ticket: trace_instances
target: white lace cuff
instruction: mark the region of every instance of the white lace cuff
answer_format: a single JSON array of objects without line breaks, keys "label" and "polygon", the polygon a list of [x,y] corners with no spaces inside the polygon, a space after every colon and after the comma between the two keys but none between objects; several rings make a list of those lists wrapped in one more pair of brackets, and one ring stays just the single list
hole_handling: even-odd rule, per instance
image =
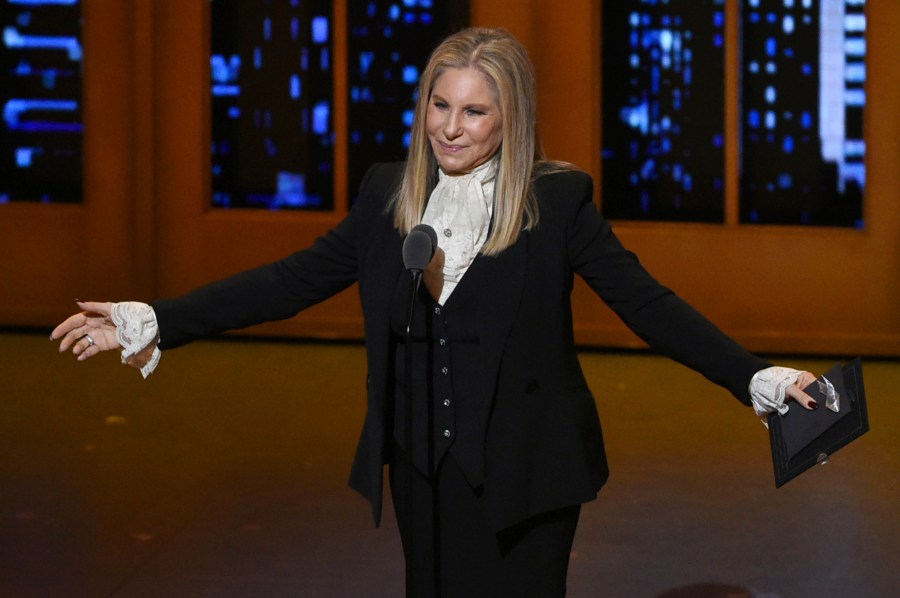
[{"label": "white lace cuff", "polygon": [[781,367],[771,367],[758,371],[752,378],[749,387],[753,408],[757,415],[764,419],[769,413],[777,411],[783,415],[789,410],[789,406],[785,404],[786,390],[790,385],[794,384],[803,373],[802,371]]},{"label": "white lace cuff", "polygon": [[[138,302],[111,303],[111,318],[116,327],[116,336],[119,343],[123,348],[121,356],[122,363],[127,363],[128,359],[146,349],[150,343],[156,343],[158,338],[158,326],[155,313],[150,305]],[[145,379],[155,370],[161,356],[159,348],[154,346],[151,358],[139,369]]]}]

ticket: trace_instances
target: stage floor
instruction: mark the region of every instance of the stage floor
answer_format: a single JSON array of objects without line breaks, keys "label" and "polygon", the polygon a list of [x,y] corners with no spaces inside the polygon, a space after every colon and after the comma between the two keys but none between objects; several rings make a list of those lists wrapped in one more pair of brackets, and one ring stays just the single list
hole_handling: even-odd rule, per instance
[{"label": "stage floor", "polygon": [[[345,484],[364,413],[365,361],[361,345],[233,340],[203,342],[166,353],[156,374],[146,381],[109,354],[79,365],[42,335],[7,331],[0,340],[0,597],[244,597],[249,596],[402,597],[404,576],[399,541],[389,502],[382,529],[374,529],[368,504]],[[659,357],[641,353],[582,352],[581,357],[603,421],[612,475],[598,499],[584,508],[570,564],[570,597],[726,596],[708,583],[737,588],[757,598],[893,598],[900,590],[900,361],[864,360],[871,431],[818,468],[775,490],[766,432],[750,410],[691,371]],[[823,372],[837,360],[778,358],[777,363]]]}]

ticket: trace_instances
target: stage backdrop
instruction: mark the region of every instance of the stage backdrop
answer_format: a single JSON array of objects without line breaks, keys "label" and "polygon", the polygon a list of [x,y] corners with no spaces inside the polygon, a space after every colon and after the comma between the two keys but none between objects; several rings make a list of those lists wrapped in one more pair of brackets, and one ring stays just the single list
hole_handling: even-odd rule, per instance
[{"label": "stage backdrop", "polygon": [[[212,31],[210,1],[161,0],[149,4],[83,0],[83,199],[80,204],[0,203],[0,325],[49,327],[71,310],[73,298],[118,300],[172,295],[244,268],[274,259],[307,244],[346,214],[352,195],[350,105],[360,42],[348,28],[348,0],[334,1],[328,38],[328,61],[334,75],[328,126],[333,133],[333,173],[329,201],[319,210],[224,210],[212,208],[213,186],[211,67]],[[614,219],[615,231],[655,274],[751,349],[758,351],[900,355],[900,211],[895,203],[900,195],[900,119],[900,83],[891,71],[900,59],[900,41],[890,26],[900,21],[900,6],[892,0],[866,1],[867,68],[864,134],[867,174],[862,227],[819,227],[749,224],[740,212],[739,2],[724,2],[724,217],[722,222],[667,222]],[[602,11],[594,0],[571,0],[563,11],[551,0],[472,0],[468,14],[471,24],[505,26],[522,40],[533,56],[539,79],[539,127],[550,156],[574,162],[595,176],[598,205],[602,205]],[[250,333],[333,338],[360,338],[362,326],[354,288],[290,321],[262,326]],[[587,345],[632,347],[641,345],[580,282],[575,291],[577,339]],[[285,199],[296,197],[300,179],[285,179]]]}]

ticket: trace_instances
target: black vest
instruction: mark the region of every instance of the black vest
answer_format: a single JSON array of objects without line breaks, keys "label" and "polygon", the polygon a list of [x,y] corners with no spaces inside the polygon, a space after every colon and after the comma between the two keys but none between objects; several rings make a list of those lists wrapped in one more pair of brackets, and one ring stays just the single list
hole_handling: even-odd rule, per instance
[{"label": "black vest", "polygon": [[[474,489],[484,482],[484,446],[488,397],[483,396],[479,337],[476,325],[479,301],[490,300],[480,295],[477,280],[479,265],[486,257],[478,255],[443,307],[434,300],[422,284],[418,292],[411,329],[412,338],[413,462],[422,473],[433,473],[449,450]],[[392,303],[392,326],[395,350],[393,436],[400,447],[405,448],[405,336],[411,275],[405,273],[398,283]],[[433,410],[433,433],[429,435],[428,427],[429,409]],[[433,446],[433,455],[429,454],[429,446]]]}]

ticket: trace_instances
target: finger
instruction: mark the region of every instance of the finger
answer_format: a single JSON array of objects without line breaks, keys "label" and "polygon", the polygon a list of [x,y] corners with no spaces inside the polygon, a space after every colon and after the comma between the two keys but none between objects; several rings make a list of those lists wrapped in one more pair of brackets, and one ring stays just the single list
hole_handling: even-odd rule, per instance
[{"label": "finger", "polygon": [[94,337],[98,333],[94,331],[93,335],[87,332],[74,343],[72,353],[77,356],[79,361],[82,361],[102,351],[102,348]]},{"label": "finger", "polygon": [[85,326],[84,325],[71,329],[65,333],[60,342],[59,351],[62,352],[72,349],[75,344],[80,338],[84,336],[85,330]]},{"label": "finger", "polygon": [[795,400],[808,410],[814,410],[818,408],[818,403],[811,396],[804,392],[796,385],[791,385],[786,390],[786,395],[790,398]]},{"label": "finger", "polygon": [[88,312],[101,315],[105,317],[109,316],[111,308],[111,304],[108,302],[97,302],[76,300],[76,304],[81,309]]},{"label": "finger", "polygon": [[84,325],[86,321],[86,317],[82,312],[69,317],[61,323],[51,332],[50,337],[51,340],[55,340],[65,335],[73,329]]},{"label": "finger", "polygon": [[816,381],[817,377],[813,374],[809,372],[802,372],[797,381],[796,384],[801,390],[807,388],[808,386]]},{"label": "finger", "polygon": [[77,344],[89,331],[87,324],[87,318],[83,318],[83,323],[79,326],[71,329],[65,333],[60,343],[59,350],[61,352],[67,351],[71,348],[74,351],[78,349]]},{"label": "finger", "polygon": [[90,342],[85,334],[83,334],[74,341],[71,346],[72,352],[76,357],[78,357],[94,344]]},{"label": "finger", "polygon": [[83,342],[86,346],[77,354],[77,361],[83,361],[101,352],[101,350],[99,346],[95,344],[91,344],[85,339],[78,342],[80,346]]}]

